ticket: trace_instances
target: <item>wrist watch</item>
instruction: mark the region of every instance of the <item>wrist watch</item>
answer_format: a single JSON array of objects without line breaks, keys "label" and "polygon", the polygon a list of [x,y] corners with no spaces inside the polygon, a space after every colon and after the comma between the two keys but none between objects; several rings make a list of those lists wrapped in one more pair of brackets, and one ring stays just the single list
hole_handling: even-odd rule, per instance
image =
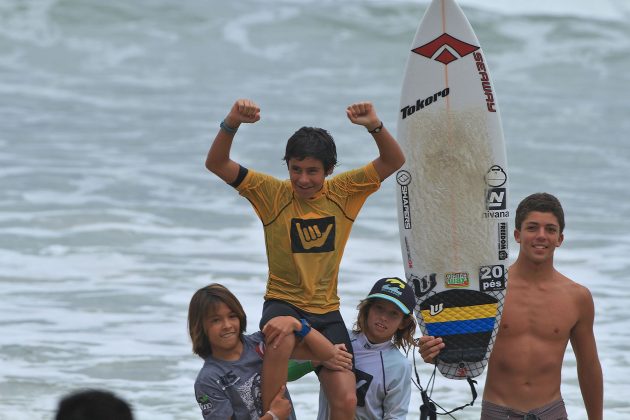
[{"label": "wrist watch", "polygon": [[377,127],[372,130],[368,130],[369,133],[372,134],[378,133],[382,130],[383,126],[383,122],[381,121],[379,126]]},{"label": "wrist watch", "polygon": [[294,331],[295,335],[300,338],[304,338],[311,330],[311,326],[310,325],[306,319],[302,318],[300,320],[302,327],[300,331]]}]

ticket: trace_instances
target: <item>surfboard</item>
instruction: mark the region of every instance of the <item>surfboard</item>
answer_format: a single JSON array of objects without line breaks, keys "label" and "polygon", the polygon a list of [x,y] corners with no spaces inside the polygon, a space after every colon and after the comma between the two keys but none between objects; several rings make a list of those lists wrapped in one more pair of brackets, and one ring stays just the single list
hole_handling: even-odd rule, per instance
[{"label": "surfboard", "polygon": [[409,52],[402,87],[396,134],[406,156],[406,164],[396,173],[400,240],[407,281],[414,287],[417,303],[414,312],[423,334],[442,337],[446,345],[437,359],[437,368],[446,378],[461,379],[480,375],[487,364],[499,327],[507,283],[508,237],[508,180],[505,146],[495,87],[490,78],[487,58],[467,18],[454,0],[433,0],[421,20]]}]

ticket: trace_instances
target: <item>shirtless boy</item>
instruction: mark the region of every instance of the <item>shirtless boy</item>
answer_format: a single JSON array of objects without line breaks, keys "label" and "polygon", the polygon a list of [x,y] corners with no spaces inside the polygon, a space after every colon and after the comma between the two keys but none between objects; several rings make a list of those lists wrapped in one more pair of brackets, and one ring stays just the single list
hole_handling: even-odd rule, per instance
[{"label": "shirtless boy", "polygon": [[[561,393],[561,372],[564,354],[569,340],[575,353],[580,388],[589,420],[601,420],[603,416],[603,379],[593,331],[594,305],[590,291],[558,272],[553,265],[554,251],[563,243],[564,215],[560,202],[552,194],[536,193],[525,198],[516,209],[514,238],[520,246],[518,258],[509,270],[507,293],[499,332],[489,361],[482,406],[481,420],[508,419],[566,419],[567,415]],[[420,339],[420,351],[424,361],[431,363],[445,345],[440,338],[425,336]]]}]

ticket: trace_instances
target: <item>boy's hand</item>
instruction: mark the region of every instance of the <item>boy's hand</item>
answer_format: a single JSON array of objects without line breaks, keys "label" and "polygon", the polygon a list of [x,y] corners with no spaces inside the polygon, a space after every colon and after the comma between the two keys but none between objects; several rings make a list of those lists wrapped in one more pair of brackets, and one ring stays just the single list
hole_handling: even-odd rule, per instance
[{"label": "boy's hand", "polygon": [[262,331],[265,337],[265,341],[268,346],[272,346],[273,348],[277,348],[282,339],[287,335],[291,335],[296,331],[300,331],[302,327],[301,322],[292,316],[278,316],[268,321],[263,328]]},{"label": "boy's hand", "polygon": [[435,358],[445,346],[443,342],[442,338],[436,338],[432,336],[423,336],[419,338],[419,351],[422,358],[426,363],[433,363]]},{"label": "boy's hand", "polygon": [[343,369],[352,370],[352,354],[346,351],[345,344],[341,343],[342,344],[335,344],[334,347],[335,348],[333,357],[321,363],[325,367],[331,370],[345,370]]},{"label": "boy's hand", "polygon": [[373,106],[371,102],[359,102],[348,106],[346,112],[348,117],[352,123],[366,127],[367,130],[372,130],[380,125],[380,121]]},{"label": "boy's hand", "polygon": [[284,384],[271,402],[270,406],[270,410],[280,419],[286,419],[290,416],[291,412],[291,404],[288,399],[286,399],[284,395],[285,393],[286,387]]},{"label": "boy's hand", "polygon": [[231,128],[237,128],[242,123],[254,123],[260,120],[260,108],[255,102],[249,99],[238,99],[232,107],[228,115],[225,119],[225,123]]}]

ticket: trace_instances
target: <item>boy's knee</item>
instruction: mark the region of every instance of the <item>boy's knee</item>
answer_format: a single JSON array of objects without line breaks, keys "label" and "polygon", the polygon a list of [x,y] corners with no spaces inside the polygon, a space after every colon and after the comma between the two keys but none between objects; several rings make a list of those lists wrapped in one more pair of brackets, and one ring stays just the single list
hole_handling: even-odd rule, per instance
[{"label": "boy's knee", "polygon": [[277,359],[288,359],[292,353],[296,345],[296,337],[293,335],[286,335],[279,344],[275,347],[270,343],[265,343],[265,351],[264,358]]},{"label": "boy's knee", "polygon": [[352,390],[345,390],[342,392],[337,392],[333,398],[329,402],[329,403],[333,409],[345,411],[353,410],[356,408],[357,402],[356,392],[353,388]]}]

